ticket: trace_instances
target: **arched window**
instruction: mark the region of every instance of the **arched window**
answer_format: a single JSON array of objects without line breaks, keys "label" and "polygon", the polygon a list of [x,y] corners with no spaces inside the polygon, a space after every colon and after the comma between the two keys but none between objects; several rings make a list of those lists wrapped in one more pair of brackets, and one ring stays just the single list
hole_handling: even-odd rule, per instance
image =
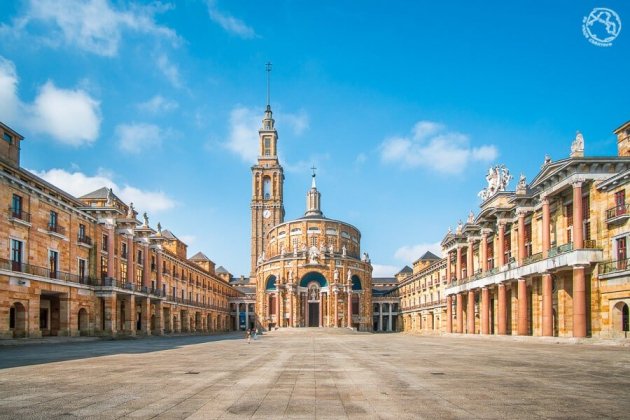
[{"label": "arched window", "polygon": [[263,180],[263,198],[266,200],[271,198],[271,179],[268,177],[264,177]]}]

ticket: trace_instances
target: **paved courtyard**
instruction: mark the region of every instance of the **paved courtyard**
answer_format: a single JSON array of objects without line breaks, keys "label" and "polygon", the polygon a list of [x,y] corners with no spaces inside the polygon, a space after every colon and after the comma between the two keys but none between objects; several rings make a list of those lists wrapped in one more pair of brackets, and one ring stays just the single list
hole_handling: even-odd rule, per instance
[{"label": "paved courtyard", "polygon": [[207,337],[159,337],[145,339],[0,346],[0,418],[132,418],[384,418],[630,418],[630,351],[628,347],[558,344],[506,340],[448,337],[423,337],[398,334],[376,335],[336,330],[303,329],[270,332],[248,345],[241,334]]}]

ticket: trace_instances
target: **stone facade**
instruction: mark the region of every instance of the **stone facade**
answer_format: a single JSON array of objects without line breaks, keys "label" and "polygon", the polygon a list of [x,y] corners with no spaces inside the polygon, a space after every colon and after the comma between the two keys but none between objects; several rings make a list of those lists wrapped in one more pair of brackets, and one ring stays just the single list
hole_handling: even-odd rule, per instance
[{"label": "stone facade", "polygon": [[311,189],[307,193],[307,208],[304,217],[285,223],[282,191],[283,173],[277,157],[277,135],[269,104],[259,132],[260,154],[257,164],[253,166],[252,229],[252,271],[256,289],[256,327],[265,329],[291,327],[351,327],[363,331],[372,331],[372,267],[366,254],[361,256],[360,231],[353,226],[343,222],[326,218],[321,211],[321,193],[317,190],[314,173]]},{"label": "stone facade", "polygon": [[[440,281],[443,320],[439,328],[448,333],[493,334],[575,337],[597,336],[606,338],[628,335],[628,307],[630,303],[630,273],[627,250],[629,231],[630,208],[626,200],[630,178],[630,157],[628,151],[629,122],[614,131],[618,137],[618,157],[584,157],[584,138],[578,133],[572,145],[570,157],[556,161],[546,158],[541,170],[529,184],[522,175],[514,192],[504,189],[510,176],[498,167],[491,169],[488,176],[489,186],[479,194],[483,199],[478,216],[470,213],[466,223],[459,222],[455,232],[449,231],[442,241],[443,258],[405,280],[400,286],[405,330],[418,330],[417,314],[414,322],[414,307],[424,304],[421,296],[434,273]],[[496,182],[500,170],[504,181]]]},{"label": "stone facade", "polygon": [[230,330],[234,324],[228,311],[229,300],[241,294],[214,272],[214,263],[202,254],[187,259],[186,245],[169,232],[151,228],[145,214],[144,223],[139,221],[133,207],[124,203],[110,190],[103,188],[78,199],[33,175],[19,166],[19,143],[22,137],[0,122],[1,145],[0,152],[0,203],[4,213],[0,218],[0,338],[60,335],[110,335],[161,334],[165,332],[206,332]]}]

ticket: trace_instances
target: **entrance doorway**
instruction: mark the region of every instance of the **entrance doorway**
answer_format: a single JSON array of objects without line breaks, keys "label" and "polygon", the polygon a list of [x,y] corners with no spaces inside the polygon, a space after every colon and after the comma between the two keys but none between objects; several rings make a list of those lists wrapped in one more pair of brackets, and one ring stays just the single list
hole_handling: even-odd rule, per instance
[{"label": "entrance doorway", "polygon": [[309,321],[308,326],[311,327],[318,327],[319,325],[319,302],[309,302],[308,305],[309,310],[308,319]]}]

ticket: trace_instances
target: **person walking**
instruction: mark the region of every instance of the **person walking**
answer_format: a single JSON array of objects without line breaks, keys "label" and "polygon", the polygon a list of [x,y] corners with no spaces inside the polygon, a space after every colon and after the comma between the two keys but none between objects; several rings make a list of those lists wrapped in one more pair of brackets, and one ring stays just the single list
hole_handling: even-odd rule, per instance
[{"label": "person walking", "polygon": [[247,343],[250,344],[251,340],[251,332],[248,328],[246,332]]}]

